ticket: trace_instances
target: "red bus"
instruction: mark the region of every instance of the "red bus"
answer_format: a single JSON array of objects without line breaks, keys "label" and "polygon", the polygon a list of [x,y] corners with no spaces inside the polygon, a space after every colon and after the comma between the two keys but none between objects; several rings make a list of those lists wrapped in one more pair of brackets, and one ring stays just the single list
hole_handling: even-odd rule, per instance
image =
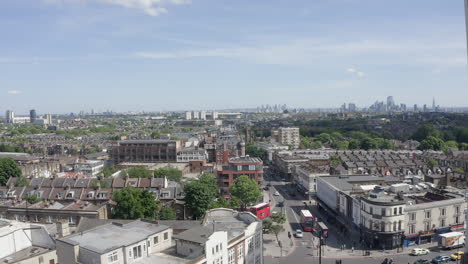
[{"label": "red bus", "polygon": [[314,223],[314,218],[310,212],[309,210],[301,210],[300,215],[300,222],[303,229],[303,230],[308,232],[308,231],[312,232],[313,231]]},{"label": "red bus", "polygon": [[260,204],[250,207],[250,211],[260,219],[264,219],[269,216],[271,215],[269,203],[260,203]]}]

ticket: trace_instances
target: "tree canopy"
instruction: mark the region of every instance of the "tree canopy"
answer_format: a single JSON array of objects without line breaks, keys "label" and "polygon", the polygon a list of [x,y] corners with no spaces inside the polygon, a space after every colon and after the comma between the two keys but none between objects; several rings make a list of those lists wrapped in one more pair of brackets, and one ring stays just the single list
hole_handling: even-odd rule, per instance
[{"label": "tree canopy", "polygon": [[116,205],[113,209],[112,214],[112,218],[123,219],[133,219],[144,218],[155,219],[159,206],[159,201],[156,200],[154,195],[147,190],[143,190],[131,187],[126,187],[121,190],[114,192],[112,198]]},{"label": "tree canopy", "polygon": [[158,178],[162,178],[165,177],[169,180],[179,182],[182,180],[182,172],[176,168],[170,167],[166,167],[164,168],[159,168],[154,171],[154,177]]},{"label": "tree canopy", "polygon": [[143,167],[134,167],[126,170],[126,172],[130,178],[151,178],[152,176],[152,175],[151,171]]},{"label": "tree canopy", "polygon": [[246,154],[247,154],[252,157],[257,157],[265,161],[267,154],[266,150],[260,148],[253,144],[247,144],[246,147]]},{"label": "tree canopy", "polygon": [[176,213],[174,209],[169,207],[164,207],[163,209],[162,207],[158,214],[158,219],[161,220],[176,220],[177,218]]},{"label": "tree canopy", "polygon": [[0,158],[0,185],[6,185],[7,182],[10,177],[17,177],[19,178],[22,174],[21,168],[19,166],[13,159],[9,158]]},{"label": "tree canopy", "polygon": [[211,209],[219,193],[217,184],[215,179],[213,175],[209,174],[203,174],[197,179],[186,184],[184,188],[185,194],[185,199],[186,205],[192,212],[196,218],[202,217],[206,210]]},{"label": "tree canopy", "polygon": [[262,196],[262,194],[257,183],[254,179],[250,179],[247,175],[242,175],[236,179],[230,189],[231,194],[236,197],[245,205],[254,204],[259,201]]}]

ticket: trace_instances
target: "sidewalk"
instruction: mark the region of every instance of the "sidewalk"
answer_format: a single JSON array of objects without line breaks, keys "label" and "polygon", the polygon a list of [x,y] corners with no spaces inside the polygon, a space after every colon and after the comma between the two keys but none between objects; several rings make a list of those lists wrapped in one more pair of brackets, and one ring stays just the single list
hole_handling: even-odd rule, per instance
[{"label": "sidewalk", "polygon": [[[289,218],[283,225],[284,231],[278,234],[278,239],[281,243],[281,247],[280,247],[276,238],[275,234],[263,234],[263,244],[264,256],[279,257],[284,257],[290,254],[294,251],[294,240],[291,236],[291,240],[288,236],[288,231],[293,236],[293,232],[289,223]],[[276,205],[275,201],[271,196],[271,192],[264,192],[264,201],[268,201],[271,200],[270,206],[272,212]],[[287,219],[287,213],[286,216]]]}]

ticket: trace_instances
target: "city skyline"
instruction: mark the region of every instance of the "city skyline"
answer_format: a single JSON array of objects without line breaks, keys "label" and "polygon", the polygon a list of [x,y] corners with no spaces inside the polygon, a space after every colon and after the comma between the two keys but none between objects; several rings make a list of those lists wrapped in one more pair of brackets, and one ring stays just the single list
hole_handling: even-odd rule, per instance
[{"label": "city skyline", "polygon": [[[408,104],[429,105],[434,95],[441,106],[468,106],[463,99],[468,96],[466,66],[465,15],[463,11],[463,1],[395,1],[391,3],[366,0],[331,0],[318,2],[298,1],[294,6],[277,0],[273,4],[251,3],[247,7],[240,3],[222,3],[215,1],[158,1],[133,1],[65,0],[17,1],[7,0],[0,3],[2,24],[0,32],[5,40],[0,45],[0,69],[4,73],[0,78],[0,113],[12,108],[19,113],[35,108],[54,113],[77,112],[84,109],[127,111],[168,111],[172,110],[249,108],[275,101],[296,108],[329,108],[338,106],[345,102],[352,102],[360,106],[371,104],[370,98],[383,98],[390,93]],[[223,100],[227,92],[231,100]]]}]

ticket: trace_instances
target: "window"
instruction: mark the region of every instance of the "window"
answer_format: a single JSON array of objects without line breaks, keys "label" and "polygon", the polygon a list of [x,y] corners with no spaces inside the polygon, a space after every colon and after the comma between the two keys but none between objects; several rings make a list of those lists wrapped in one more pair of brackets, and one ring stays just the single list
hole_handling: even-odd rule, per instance
[{"label": "window", "polygon": [[219,250],[223,250],[223,243],[220,243],[219,246]]},{"label": "window", "polygon": [[234,264],[235,262],[235,249],[233,248],[229,250],[228,255],[228,264]]},{"label": "window", "polygon": [[370,206],[370,214],[373,214],[373,207]]},{"label": "window", "polygon": [[399,207],[399,213],[400,215],[403,214],[403,208],[401,207]]},{"label": "window", "polygon": [[248,254],[249,254],[253,253],[253,238],[250,238],[247,243],[248,245]]},{"label": "window", "polygon": [[393,213],[395,216],[397,213],[397,208],[394,208]]},{"label": "window", "polygon": [[430,231],[431,226],[430,222],[425,222],[424,225],[424,231]]},{"label": "window", "polygon": [[381,222],[381,228],[380,226],[381,232],[385,232],[385,222]]},{"label": "window", "polygon": [[445,208],[441,208],[441,216],[445,216],[446,214],[446,209]]},{"label": "window", "polygon": [[238,165],[237,167],[237,171],[242,171],[242,165]]},{"label": "window", "polygon": [[43,264],[44,262],[43,256],[40,256],[38,260],[39,260],[39,264]]},{"label": "window", "polygon": [[416,213],[414,212],[409,214],[410,221],[415,221],[416,219]]},{"label": "window", "polygon": [[386,215],[386,211],[385,208],[382,208],[381,211],[381,215],[384,216]]},{"label": "window", "polygon": [[414,234],[415,232],[415,224],[410,224],[408,227],[409,234]]},{"label": "window", "polygon": [[458,224],[460,223],[460,218],[459,217],[461,216],[456,216],[455,219],[455,223]]},{"label": "window", "polygon": [[425,217],[426,219],[431,218],[431,211],[426,211],[425,213]]},{"label": "window", "polygon": [[141,246],[136,246],[134,247],[133,248],[133,257],[134,259],[141,258],[142,256]]},{"label": "window", "polygon": [[220,252],[219,251],[219,245],[216,245],[216,253]]},{"label": "window", "polygon": [[393,222],[393,231],[396,231],[397,227],[397,222]]},{"label": "window", "polygon": [[164,235],[164,240],[168,240],[168,232],[165,232]]},{"label": "window", "polygon": [[118,256],[117,252],[114,252],[108,255],[108,261],[109,263],[116,262],[118,260]]},{"label": "window", "polygon": [[153,244],[155,245],[159,243],[159,240],[158,242],[159,238],[160,237],[156,236],[153,238]]},{"label": "window", "polygon": [[238,263],[241,262],[242,262],[244,251],[244,246],[241,242],[241,244],[239,244],[238,249]]},{"label": "window", "polygon": [[254,165],[249,165],[249,171],[255,171],[256,170],[256,166]]},{"label": "window", "polygon": [[213,246],[212,251],[213,256],[215,253],[215,248]]},{"label": "window", "polygon": [[401,231],[402,227],[402,221],[399,221],[398,224],[398,231]]},{"label": "window", "polygon": [[457,206],[455,208],[455,213],[458,214],[460,213],[460,208],[461,207]]},{"label": "window", "polygon": [[445,219],[441,219],[440,222],[440,227],[445,227]]}]

